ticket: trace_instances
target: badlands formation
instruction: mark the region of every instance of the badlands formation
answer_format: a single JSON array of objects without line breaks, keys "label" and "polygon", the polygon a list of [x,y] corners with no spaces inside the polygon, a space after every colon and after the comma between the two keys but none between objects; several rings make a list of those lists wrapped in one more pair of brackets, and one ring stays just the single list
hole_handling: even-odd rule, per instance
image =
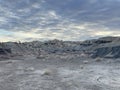
[{"label": "badlands formation", "polygon": [[42,41],[24,42],[1,42],[0,45],[0,90],[120,90],[120,37],[102,37],[102,38],[90,40],[82,41],[70,41],[52,40],[41,42]]}]

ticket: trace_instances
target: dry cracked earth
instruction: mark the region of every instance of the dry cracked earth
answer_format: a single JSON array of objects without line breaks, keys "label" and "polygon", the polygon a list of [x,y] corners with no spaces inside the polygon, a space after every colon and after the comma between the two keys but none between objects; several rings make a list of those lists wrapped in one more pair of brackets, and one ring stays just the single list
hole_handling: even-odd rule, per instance
[{"label": "dry cracked earth", "polygon": [[0,59],[0,90],[120,90],[120,59],[101,59],[103,58],[95,59],[89,58],[79,57],[79,55],[56,55],[52,54],[50,55],[44,56],[37,58],[36,57],[31,55],[22,57],[22,59],[20,58],[5,60]]}]

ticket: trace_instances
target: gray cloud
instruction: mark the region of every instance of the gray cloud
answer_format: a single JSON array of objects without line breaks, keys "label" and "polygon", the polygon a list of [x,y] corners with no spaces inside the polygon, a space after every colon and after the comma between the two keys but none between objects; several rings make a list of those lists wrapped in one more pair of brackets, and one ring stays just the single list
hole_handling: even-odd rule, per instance
[{"label": "gray cloud", "polygon": [[[44,40],[58,38],[56,39],[71,40],[82,40],[86,39],[91,38],[108,35],[115,35],[119,36],[120,34],[119,27],[120,29],[120,14],[119,10],[120,6],[120,0],[63,0],[13,0],[0,0],[0,29],[2,36],[0,37],[0,41],[4,37],[8,38],[4,41],[8,41],[10,36],[11,40],[15,40],[14,37],[17,40],[33,40],[37,39]],[[4,34],[9,32],[9,35]]]}]

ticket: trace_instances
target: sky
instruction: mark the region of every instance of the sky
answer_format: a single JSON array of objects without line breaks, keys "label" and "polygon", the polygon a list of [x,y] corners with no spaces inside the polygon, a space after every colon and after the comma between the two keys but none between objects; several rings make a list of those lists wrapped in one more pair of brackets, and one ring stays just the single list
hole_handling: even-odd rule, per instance
[{"label": "sky", "polygon": [[120,36],[120,0],[0,0],[0,41],[4,42],[9,41],[28,41],[39,40],[43,41],[46,40],[57,39],[71,41],[79,41],[83,40],[90,39],[107,36]]}]

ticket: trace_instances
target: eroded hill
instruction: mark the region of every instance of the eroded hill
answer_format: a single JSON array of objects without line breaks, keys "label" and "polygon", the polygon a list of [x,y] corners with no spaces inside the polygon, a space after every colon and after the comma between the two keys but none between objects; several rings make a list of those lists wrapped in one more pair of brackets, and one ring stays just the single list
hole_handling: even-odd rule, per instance
[{"label": "eroded hill", "polygon": [[0,43],[0,55],[34,55],[38,56],[44,54],[49,54],[53,53],[56,54],[60,53],[58,54],[67,53],[76,53],[82,56],[92,57],[94,58],[98,57],[115,58],[120,58],[120,37],[105,37],[97,39],[83,41],[83,42],[78,41],[74,42],[76,41],[67,41],[55,40],[57,39],[48,41],[40,42],[41,41],[26,42],[20,43],[22,42],[12,42]]}]

